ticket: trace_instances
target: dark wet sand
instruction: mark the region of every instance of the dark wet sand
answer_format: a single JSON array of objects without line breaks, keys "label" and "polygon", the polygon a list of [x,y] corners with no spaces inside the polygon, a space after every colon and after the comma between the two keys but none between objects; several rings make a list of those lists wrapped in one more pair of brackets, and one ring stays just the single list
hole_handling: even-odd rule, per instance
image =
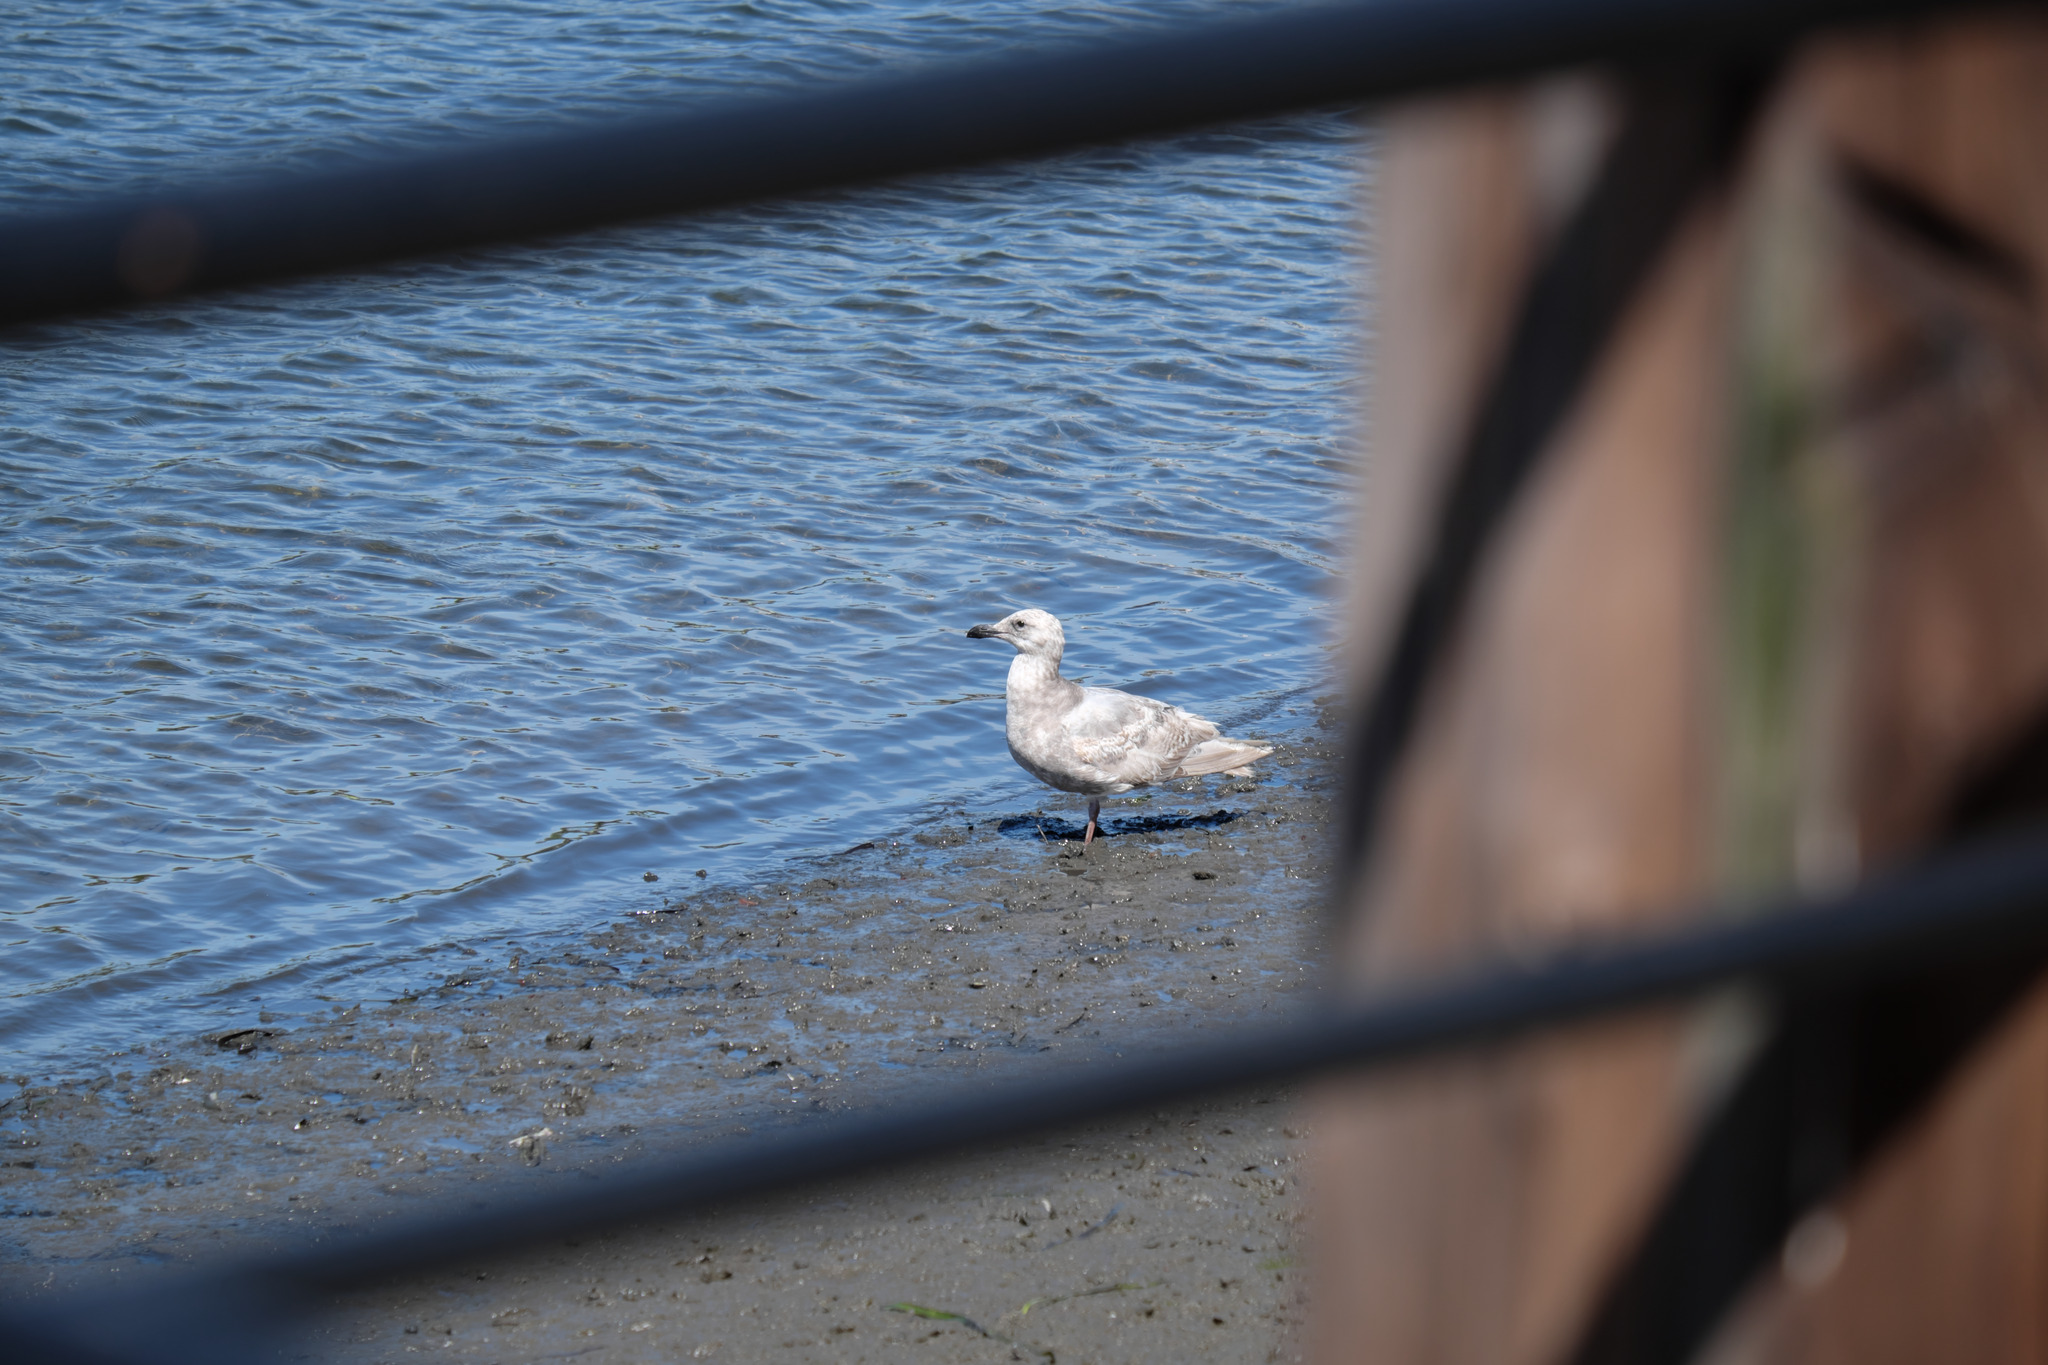
[{"label": "dark wet sand", "polygon": [[[435,1199],[576,1179],[644,1153],[932,1091],[958,1069],[991,1076],[1027,1060],[1077,1063],[1300,1007],[1314,977],[1328,758],[1314,734],[1259,764],[1259,777],[1114,802],[1112,836],[1087,851],[1057,838],[1076,814],[1050,802],[1038,827],[935,826],[810,866],[788,883],[674,889],[667,910],[521,955],[446,948],[444,983],[411,999],[361,1004],[315,1020],[250,1019],[243,1031],[122,1056],[98,1074],[61,1084],[13,1087],[0,1105],[0,1292],[31,1301],[109,1280],[129,1282],[206,1255],[422,1211]],[[1299,1130],[1280,1089],[1135,1117],[503,1261],[353,1298],[280,1359],[387,1361],[428,1353],[450,1360],[1290,1360],[1299,1293],[1294,1258]]]}]

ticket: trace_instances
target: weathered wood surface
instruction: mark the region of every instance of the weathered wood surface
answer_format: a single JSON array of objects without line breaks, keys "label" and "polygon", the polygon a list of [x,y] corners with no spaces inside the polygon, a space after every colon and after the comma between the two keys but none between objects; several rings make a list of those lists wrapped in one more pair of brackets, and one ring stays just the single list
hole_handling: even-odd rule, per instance
[{"label": "weathered wood surface", "polygon": [[[1530,953],[1562,936],[1642,926],[1720,892],[1836,884],[1938,838],[1961,790],[2048,711],[2048,156],[2048,27],[2010,16],[1817,44],[1792,67],[1734,184],[1697,212],[1640,297],[1499,544],[1390,805],[1379,859],[1343,943],[1348,972],[1362,988],[1446,965]],[[1321,1097],[1317,1175],[1319,1360],[1547,1365],[1569,1348],[1596,1293],[1629,1246],[1741,1034],[1738,1015],[1712,1003],[1594,1027]],[[2048,993],[2033,998],[1841,1202],[1846,1255],[1802,1258],[1758,1286],[1709,1353],[1718,1361],[2048,1360]],[[1516,284],[1605,136],[1597,90],[1565,84],[1440,101],[1390,118],[1378,174],[1377,316],[1367,503],[1360,530],[1354,657],[1370,667],[1463,418],[1490,364]]]}]

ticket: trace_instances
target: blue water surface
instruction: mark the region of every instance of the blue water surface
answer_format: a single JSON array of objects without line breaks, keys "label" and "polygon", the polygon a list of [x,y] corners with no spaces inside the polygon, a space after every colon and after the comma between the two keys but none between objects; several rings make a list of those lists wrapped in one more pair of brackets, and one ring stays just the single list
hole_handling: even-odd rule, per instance
[{"label": "blue water surface", "polygon": [[[964,627],[1030,603],[1067,621],[1070,674],[1149,692],[1253,732],[1324,678],[1339,531],[1352,479],[1346,399],[1356,361],[1360,139],[1348,116],[1324,113],[608,231],[11,332],[0,344],[0,1045],[22,1060],[203,1025],[258,997],[279,1006],[351,990],[424,944],[600,922],[694,876],[744,878],[948,811],[1021,811],[1051,797],[1012,766],[999,735],[1005,650],[963,639]],[[909,62],[1218,12],[1214,3],[1134,6],[1037,0],[372,4],[28,4],[1,18],[0,212],[44,207],[139,178],[324,163],[575,116],[803,84]]]}]

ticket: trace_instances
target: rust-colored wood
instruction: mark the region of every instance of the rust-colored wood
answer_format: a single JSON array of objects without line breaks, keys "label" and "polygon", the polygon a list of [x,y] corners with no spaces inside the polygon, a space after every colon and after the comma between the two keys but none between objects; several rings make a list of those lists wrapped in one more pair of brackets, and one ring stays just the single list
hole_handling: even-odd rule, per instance
[{"label": "rust-colored wood", "polygon": [[[1343,939],[1343,963],[1357,988],[1641,923],[1730,890],[1831,883],[1909,855],[1939,834],[1960,789],[2048,711],[2048,162],[2048,27],[2010,16],[1829,41],[1801,57],[1766,115],[1753,157],[1723,201],[1702,207],[1645,290],[1498,545],[1395,788],[1373,874]],[[1546,1365],[1566,1351],[1677,1158],[1731,1036],[1727,1011],[1701,1006],[1606,1024],[1373,1084],[1330,1086],[1317,1101],[1318,1360]],[[1799,1279],[1767,1275],[1710,1353],[1721,1363],[2048,1359],[2048,996],[2037,993],[1832,1213],[1847,1236],[1841,1263],[1794,1254]],[[1544,94],[1494,92],[1412,110],[1388,122],[1376,198],[1378,324],[1353,658],[1373,663],[1458,434],[1557,197],[1544,192]]]},{"label": "rust-colored wood", "polygon": [[1958,1076],[1934,1111],[1875,1166],[1834,1216],[1846,1232],[1838,1258],[1821,1264],[1818,1275],[1770,1274],[1705,1356],[1709,1365],[1868,1365],[1887,1362],[2038,1362],[2048,1357],[2048,1065],[2048,987],[2034,991],[2013,1021]]},{"label": "rust-colored wood", "polygon": [[[1933,838],[1957,790],[2048,710],[2048,160],[2048,26],[2008,17],[1829,45],[1810,62],[1778,136],[1803,140],[1821,177],[1847,160],[1875,170],[1997,251],[1983,260],[1929,243],[1881,215],[1839,199],[1828,285],[1830,384],[1843,401],[1835,455],[1856,472],[1864,514],[1851,616],[1845,740],[1852,805],[1866,864],[1895,859]],[[1777,1276],[1760,1287],[1714,1354],[1717,1362],[2041,1362],[2048,1359],[2048,985],[2041,986],[1980,1051],[1921,1120],[1872,1166],[1835,1212],[1847,1236],[1839,1266],[1820,1276]],[[2001,254],[2025,273],[1998,269]]]},{"label": "rust-colored wood", "polygon": [[[1496,549],[1453,669],[1439,690],[1397,791],[1376,877],[1345,955],[1363,983],[1485,956],[1529,952],[1559,934],[1624,924],[1686,901],[1704,885],[1706,790],[1699,693],[1705,611],[1703,479],[1717,445],[1710,359],[1722,332],[1717,281],[1727,236],[1712,214],[1693,227],[1636,304],[1563,442]],[[1331,1360],[1541,1362],[1562,1348],[1585,1309],[1587,1295],[1667,1169],[1686,1102],[1683,1022],[1671,1017],[1613,1025],[1324,1100],[1318,1128],[1323,1287],[1318,1294],[1319,1355]],[[1469,367],[1458,379],[1412,380],[1390,358],[1380,363],[1368,505],[1388,483],[1426,484],[1412,469],[1440,458],[1491,355],[1506,309],[1459,295],[1444,318],[1430,314],[1427,278],[1507,283],[1518,277],[1539,224],[1532,176],[1492,184],[1495,197],[1518,185],[1525,205],[1478,245],[1512,258],[1409,281],[1400,243],[1457,241],[1447,218],[1469,210],[1464,199],[1407,167],[1396,125],[1381,182],[1382,355],[1401,350],[1410,331],[1450,330],[1461,344],[1434,343],[1432,360]],[[1497,137],[1481,107],[1470,138]],[[1498,150],[1468,171],[1500,176]]]}]

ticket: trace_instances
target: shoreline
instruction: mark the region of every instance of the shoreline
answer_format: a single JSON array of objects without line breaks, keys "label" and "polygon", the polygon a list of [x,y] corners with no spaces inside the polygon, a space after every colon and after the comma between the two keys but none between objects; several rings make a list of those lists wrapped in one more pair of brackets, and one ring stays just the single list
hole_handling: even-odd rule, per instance
[{"label": "shoreline", "polygon": [[[723,866],[712,848],[648,849],[639,842],[612,851],[596,877],[607,889],[595,897],[567,896],[563,906],[537,915],[516,898],[494,910],[492,926],[482,931],[437,913],[391,921],[399,940],[314,946],[302,959],[207,985],[173,982],[97,1016],[66,1008],[80,980],[62,980],[53,998],[64,1023],[0,1028],[11,1065],[0,1069],[0,1103],[6,1087],[61,1084],[135,1066],[134,1057],[169,1055],[191,1037],[216,1036],[236,1028],[278,1025],[289,1031],[355,1003],[369,1009],[430,995],[450,974],[448,965],[468,948],[502,959],[517,955],[533,960],[577,950],[600,926],[642,919],[655,907],[772,886],[799,886],[848,870],[847,857],[914,838],[920,830],[990,826],[1021,836],[1027,824],[1079,839],[1083,800],[1048,790],[1007,760],[1000,778],[932,797],[916,809],[869,813],[901,823],[892,834],[868,834],[872,826],[854,825],[820,846],[750,852]],[[1253,728],[1284,748],[1315,732],[1323,703],[1305,686],[1269,694],[1236,709],[1230,725]],[[1187,806],[1190,794],[1153,787],[1110,799],[1109,817],[1129,830],[1150,819],[1156,803]],[[1230,795],[1220,776],[1192,799]],[[124,1000],[132,992],[117,984],[114,993]]]},{"label": "shoreline", "polygon": [[[1110,836],[1083,852],[1062,814],[931,825],[799,870],[808,876],[697,890],[597,931],[537,945],[450,945],[442,984],[409,997],[290,1022],[259,1018],[90,1076],[0,1095],[0,1205],[15,1232],[0,1262],[0,1292],[33,1303],[68,1289],[420,1209],[423,1200],[506,1181],[565,1178],[651,1150],[903,1096],[961,1069],[993,1075],[1006,1063],[1053,1051],[1076,1061],[1291,1007],[1315,986],[1329,758],[1324,720],[1300,733],[1245,780],[1186,784],[1113,811]],[[876,1177],[839,1202],[878,1218],[942,1170],[991,1154]],[[1046,1204],[1082,1204],[1094,1162],[1036,1162]],[[1160,1133],[1254,1100],[1238,1098],[1156,1117]],[[1272,1220],[1292,1218],[1292,1188],[1259,1192]],[[910,1314],[929,1329],[994,1348],[997,1338]],[[913,1271],[915,1238],[894,1258],[875,1248],[867,1265]],[[404,1316],[398,1301],[351,1311],[357,1337],[369,1318]],[[334,1340],[334,1360],[385,1358]],[[1264,1122],[1252,1145],[1292,1143]],[[527,1317],[567,1327],[568,1311]],[[1253,1240],[1279,1245],[1276,1222]]]}]

